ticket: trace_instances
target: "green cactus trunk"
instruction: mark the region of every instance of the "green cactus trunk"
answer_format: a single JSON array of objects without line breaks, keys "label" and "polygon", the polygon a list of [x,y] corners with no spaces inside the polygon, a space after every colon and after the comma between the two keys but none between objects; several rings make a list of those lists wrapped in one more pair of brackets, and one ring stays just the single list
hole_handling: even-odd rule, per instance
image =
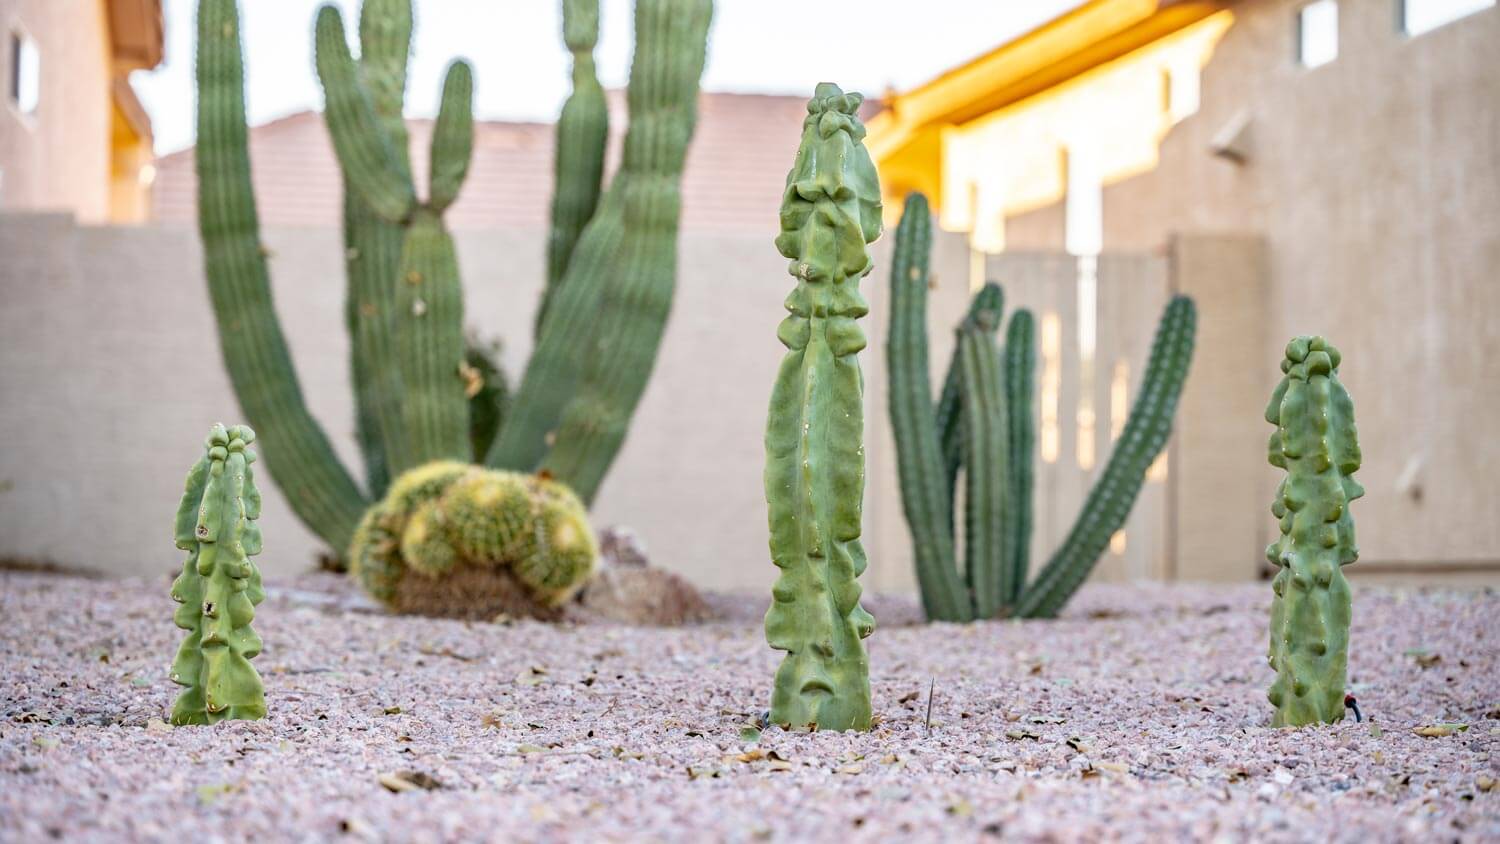
[{"label": "green cactus trunk", "polygon": [[535,320],[536,334],[540,334],[553,294],[560,284],[582,231],[594,214],[599,201],[608,133],[608,113],[605,92],[597,77],[593,52],[599,37],[599,0],[563,0],[563,39],[572,56],[572,91],[564,104],[557,124],[551,230],[548,243],[546,284]]},{"label": "green cactus trunk", "polygon": [[1008,578],[1004,604],[1012,607],[1019,599],[1029,574],[1029,559],[1033,525],[1033,497],[1035,449],[1035,424],[1033,399],[1035,387],[1035,339],[1034,320],[1030,311],[1023,309],[1013,312],[1009,322],[1004,350],[1003,372],[1005,381],[1008,447],[1008,512],[1010,520],[1006,531]]},{"label": "green cactus trunk", "polygon": [[177,547],[190,552],[182,572],[173,583],[171,596],[180,605],[172,617],[177,626],[188,631],[170,670],[170,680],[186,688],[175,703],[171,718],[173,724],[209,724],[228,719],[258,719],[267,714],[260,677],[250,662],[261,651],[261,640],[250,627],[256,605],[264,599],[260,574],[250,557],[261,552],[262,544],[259,527],[260,499],[250,467],[256,456],[248,447],[256,437],[249,427],[215,425],[205,445],[206,453],[191,470],[176,517],[175,540]]},{"label": "green cactus trunk", "polygon": [[772,393],[767,429],[765,482],[772,560],[780,571],[764,626],[770,647],[787,652],[776,677],[769,720],[790,729],[866,730],[872,718],[867,655],[862,640],[872,633],[875,620],[861,607],[858,577],[867,565],[860,538],[864,477],[862,376],[856,355],[867,343],[856,320],[869,312],[857,284],[873,268],[866,246],[881,233],[880,196],[875,168],[861,142],[865,133],[856,113],[863,98],[822,82],[809,104],[801,142],[783,197],[778,252],[791,259],[790,272],[799,282],[785,302],[789,314],[777,331],[787,350]]},{"label": "green cactus trunk", "polygon": [[677,265],[676,243],[681,204],[680,180],[696,117],[697,91],[706,55],[706,39],[712,8],[709,0],[662,2],[639,1],[636,22],[637,51],[628,96],[632,121],[625,138],[621,172],[610,190],[621,194],[618,220],[600,214],[589,226],[621,226],[621,250],[615,257],[614,277],[599,293],[597,314],[605,315],[589,338],[594,350],[584,358],[578,389],[563,408],[555,443],[541,467],[566,483],[586,502],[591,502],[624,441],[630,420],[651,375],[673,299]]},{"label": "green cactus trunk", "polygon": [[219,331],[222,357],[246,417],[275,443],[268,453],[268,466],[301,522],[335,548],[345,548],[367,503],[354,481],[338,461],[326,435],[308,411],[274,310],[265,251],[261,241],[250,177],[239,17],[235,0],[199,0],[196,76],[199,94],[196,157],[199,221],[208,286]]},{"label": "green cactus trunk", "polygon": [[[958,472],[964,460],[963,433],[963,415],[959,347],[955,344],[938,401],[934,409],[945,467],[946,489],[951,499],[954,493]],[[972,298],[963,325],[972,323],[988,326],[993,334],[1002,323],[1004,295],[1001,286],[988,281]],[[927,263],[925,253],[922,260],[924,277]]]},{"label": "green cactus trunk", "polygon": [[1170,437],[1173,417],[1190,366],[1195,333],[1196,311],[1192,299],[1177,295],[1168,303],[1157,331],[1137,398],[1100,478],[1094,484],[1065,541],[1019,599],[1014,614],[1026,617],[1054,617],[1083,583],[1115,532],[1124,526],[1148,470]]},{"label": "green cactus trunk", "polygon": [[999,355],[992,326],[971,319],[959,330],[958,345],[962,398],[966,494],[966,576],[976,619],[996,618],[1014,586],[1008,581],[1012,571],[1007,562],[1008,536],[1012,528],[1009,510],[1007,418]]},{"label": "green cactus trunk", "polygon": [[971,618],[972,600],[957,570],[953,526],[951,477],[947,476],[941,448],[939,417],[958,421],[958,372],[951,368],[952,391],[946,388],[936,417],[932,406],[926,321],[929,281],[927,269],[932,225],[924,196],[914,193],[907,198],[896,234],[890,281],[891,308],[886,353],[890,381],[888,396],[891,421],[897,444],[898,472],[905,515],[913,535],[916,570],[925,612],[929,618],[960,621]]},{"label": "green cactus trunk", "polygon": [[1267,548],[1267,559],[1279,569],[1274,579],[1268,659],[1277,676],[1267,696],[1276,709],[1272,726],[1299,726],[1340,721],[1343,717],[1351,602],[1350,587],[1341,569],[1359,556],[1349,504],[1365,492],[1352,476],[1361,463],[1352,401],[1337,377],[1341,354],[1321,337],[1297,337],[1288,346],[1281,366],[1284,376],[1274,392],[1264,418],[1278,428],[1269,441],[1269,463],[1286,471],[1271,508],[1278,521],[1280,537]]},{"label": "green cactus trunk", "polygon": [[[391,326],[395,318],[397,286],[404,236],[403,225],[382,218],[345,184],[343,222],[347,279],[346,324],[351,339],[351,375],[356,407],[356,430],[366,470],[366,484],[372,498],[383,496],[392,472],[386,453],[406,441],[400,425],[402,390]],[[375,115],[391,140],[394,163],[405,173],[410,173],[407,130],[402,112],[412,25],[411,0],[366,0],[360,12],[360,73],[370,91]]]}]

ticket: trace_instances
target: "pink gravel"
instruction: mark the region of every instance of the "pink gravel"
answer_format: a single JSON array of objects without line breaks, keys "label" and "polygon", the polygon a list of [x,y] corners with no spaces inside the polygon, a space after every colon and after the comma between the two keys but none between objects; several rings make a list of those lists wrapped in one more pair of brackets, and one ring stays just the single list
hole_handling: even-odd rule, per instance
[{"label": "pink gravel", "polygon": [[[1304,730],[1270,729],[1264,644],[1269,587],[1089,587],[1058,622],[880,627],[870,641],[877,728],[868,734],[790,734],[770,728],[753,744],[740,731],[764,709],[778,655],[766,649],[758,623],[740,620],[684,629],[484,624],[392,617],[373,612],[341,581],[325,576],[273,582],[257,619],[270,718],[172,730],[162,724],[177,690],[164,676],[180,634],[171,624],[166,581],[105,581],[0,573],[0,840],[270,841],[275,840],[880,840],[1296,840],[1357,841],[1500,840],[1500,652],[1500,597],[1492,591],[1405,591],[1357,586],[1350,678],[1367,720]],[[912,615],[911,603],[887,598],[888,616]],[[1451,734],[1424,738],[1413,729],[1443,724]],[[752,619],[761,599],[739,601]],[[927,690],[936,680],[929,728]]]}]

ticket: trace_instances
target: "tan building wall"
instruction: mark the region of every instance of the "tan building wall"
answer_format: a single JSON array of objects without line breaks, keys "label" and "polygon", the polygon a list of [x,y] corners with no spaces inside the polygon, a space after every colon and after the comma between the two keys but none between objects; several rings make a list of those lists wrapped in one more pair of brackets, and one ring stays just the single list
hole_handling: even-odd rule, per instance
[{"label": "tan building wall", "polygon": [[[1500,573],[1500,448],[1485,431],[1500,414],[1500,289],[1492,281],[1500,256],[1500,70],[1492,52],[1500,39],[1500,7],[1484,10],[1413,38],[1398,31],[1393,3],[1382,0],[1340,1],[1338,58],[1314,70],[1301,67],[1294,57],[1297,1],[1256,0],[1234,4],[1235,23],[1218,43],[1201,79],[1201,108],[1165,136],[1157,169],[1104,188],[1104,249],[1160,250],[1177,234],[1232,233],[1264,241],[1263,253],[1232,241],[1198,243],[1188,256],[1206,288],[1194,290],[1210,319],[1230,308],[1247,322],[1264,319],[1264,327],[1222,325],[1223,349],[1204,331],[1199,355],[1213,355],[1238,383],[1203,384],[1206,356],[1197,361],[1182,415],[1188,433],[1213,419],[1227,460],[1241,472],[1260,465],[1253,485],[1268,503],[1274,474],[1262,455],[1269,428],[1258,416],[1284,342],[1299,333],[1324,333],[1344,351],[1343,379],[1354,397],[1365,460],[1360,476],[1369,494],[1355,506],[1363,562],[1351,574],[1389,572]],[[1182,500],[1183,561],[1229,543],[1192,523],[1220,519],[1234,537],[1255,532],[1235,520],[1245,487],[1232,485],[1229,502]],[[1062,202],[1006,221],[1007,241],[1056,247],[1064,241]],[[1248,117],[1243,164],[1212,154],[1214,140],[1240,116]],[[1236,557],[1228,577],[1260,562]],[[1271,525],[1263,503],[1255,512],[1263,534]],[[1247,266],[1264,266],[1260,280],[1246,273]],[[1223,279],[1203,275],[1215,266]]]},{"label": "tan building wall", "polygon": [[[150,123],[124,78],[132,70],[156,65],[161,55],[160,5],[156,0],[0,0],[0,137],[0,210],[68,211],[84,222],[141,222],[147,217],[149,192],[141,170],[152,161]],[[12,34],[21,34],[35,43],[40,59],[40,92],[35,113],[23,114],[12,97]]]}]

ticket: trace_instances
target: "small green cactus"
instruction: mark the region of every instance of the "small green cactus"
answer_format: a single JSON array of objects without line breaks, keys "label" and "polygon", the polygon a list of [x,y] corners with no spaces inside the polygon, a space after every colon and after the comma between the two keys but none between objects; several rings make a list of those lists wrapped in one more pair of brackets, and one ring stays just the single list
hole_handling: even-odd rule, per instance
[{"label": "small green cactus", "polygon": [[764,626],[770,646],[787,654],[776,676],[769,720],[790,729],[866,730],[872,718],[867,655],[862,640],[872,633],[875,619],[861,607],[858,577],[867,566],[860,540],[864,474],[862,376],[856,355],[867,343],[857,320],[869,311],[857,284],[873,267],[866,247],[881,231],[880,195],[875,169],[862,142],[865,132],[856,114],[863,97],[822,82],[809,103],[799,149],[784,192],[776,245],[799,282],[784,304],[789,313],[778,328],[778,337],[788,349],[773,389],[765,440],[767,457],[764,481],[769,510],[770,552],[780,571]]},{"label": "small green cactus", "polygon": [[502,611],[547,616],[574,594],[593,575],[599,551],[581,502],[566,486],[544,477],[481,468],[455,461],[436,461],[413,469],[395,479],[384,500],[370,510],[357,529],[349,553],[352,574],[374,598],[396,611],[469,618],[490,618]]},{"label": "small green cactus", "polygon": [[1277,676],[1267,696],[1276,709],[1273,727],[1337,722],[1343,718],[1351,596],[1342,568],[1358,557],[1350,503],[1365,493],[1353,476],[1361,462],[1352,401],[1337,377],[1341,354],[1320,336],[1303,336],[1289,342],[1281,366],[1284,376],[1273,393],[1264,418],[1277,427],[1269,442],[1269,463],[1286,471],[1270,510],[1278,519],[1280,535],[1266,550],[1267,559],[1279,569],[1272,584],[1275,597],[1272,605],[1268,659]]},{"label": "small green cactus", "polygon": [[190,553],[181,572],[172,585],[171,597],[180,605],[172,617],[177,626],[188,631],[170,669],[170,680],[186,687],[173,706],[172,724],[210,724],[229,719],[259,719],[267,714],[262,683],[250,660],[261,652],[262,642],[250,626],[256,607],[264,598],[259,570],[249,558],[263,550],[258,524],[261,502],[250,467],[256,456],[248,447],[256,438],[250,427],[214,425],[205,444],[206,452],[190,471],[175,522],[175,546]]}]

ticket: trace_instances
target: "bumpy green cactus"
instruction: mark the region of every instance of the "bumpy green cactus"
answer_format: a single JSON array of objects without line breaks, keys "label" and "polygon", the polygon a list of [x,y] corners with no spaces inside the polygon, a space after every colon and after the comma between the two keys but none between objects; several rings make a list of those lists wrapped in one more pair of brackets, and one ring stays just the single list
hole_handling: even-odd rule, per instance
[{"label": "bumpy green cactus", "polygon": [[574,91],[559,127],[554,233],[549,243],[549,280],[538,318],[539,338],[514,410],[496,433],[475,437],[470,404],[475,368],[465,360],[461,282],[454,246],[442,218],[464,183],[473,145],[472,80],[468,64],[450,65],[432,140],[429,191],[423,202],[414,183],[402,107],[413,18],[410,0],[364,0],[360,22],[360,56],[352,57],[337,8],[320,8],[315,28],[317,73],[325,91],[325,116],[345,182],[344,230],[349,291],[346,303],[358,437],[364,459],[368,498],[337,460],[326,435],[307,411],[275,313],[251,185],[244,97],[244,71],[237,0],[199,0],[198,206],[208,283],[220,329],[222,355],[245,413],[271,444],[269,465],[297,516],[334,548],[346,549],[370,499],[383,496],[392,475],[433,460],[469,460],[527,472],[543,468],[590,500],[615,456],[654,362],[674,287],[680,176],[693,128],[712,0],[637,0],[637,43],[628,98],[632,117],[620,171],[601,202],[598,198],[607,122],[591,55],[598,33],[598,0],[565,0],[564,37],[574,54]]},{"label": "bumpy green cactus", "polygon": [[590,502],[624,440],[629,422],[653,368],[674,291],[681,174],[695,121],[698,84],[706,58],[706,39],[712,11],[711,0],[637,0],[635,17],[637,48],[627,99],[631,114],[620,169],[578,241],[551,304],[533,355],[517,394],[512,415],[489,458],[489,464],[527,472],[539,466],[567,482],[585,502]]},{"label": "bumpy green cactus", "polygon": [[1352,400],[1336,376],[1342,356],[1319,335],[1290,341],[1280,368],[1284,375],[1273,394],[1264,417],[1277,428],[1269,440],[1269,463],[1286,471],[1270,510],[1278,519],[1280,535],[1266,550],[1267,559],[1279,569],[1274,579],[1268,659],[1277,676],[1267,696],[1275,708],[1274,727],[1336,722],[1343,718],[1351,595],[1342,567],[1358,559],[1350,503],[1365,492],[1352,475],[1361,464]]},{"label": "bumpy green cactus", "polygon": [[172,584],[171,597],[180,605],[172,617],[177,626],[188,631],[171,666],[170,680],[187,688],[176,701],[171,718],[173,724],[209,724],[228,719],[258,719],[267,714],[262,683],[250,661],[261,652],[262,642],[250,626],[256,607],[264,598],[259,570],[249,558],[262,550],[262,535],[256,522],[260,514],[260,499],[250,467],[256,456],[248,447],[256,437],[249,427],[214,425],[205,444],[205,455],[191,468],[175,521],[175,544],[189,553],[182,572]]},{"label": "bumpy green cactus", "polygon": [[480,468],[456,461],[437,461],[408,471],[394,480],[385,499],[370,509],[357,530],[349,552],[352,573],[373,597],[397,611],[470,618],[488,618],[503,612],[549,616],[549,611],[567,601],[591,576],[597,563],[597,546],[581,502],[565,486],[544,477]]},{"label": "bumpy green cactus", "polygon": [[857,284],[873,267],[866,247],[881,231],[880,194],[875,169],[862,143],[865,132],[856,114],[863,97],[822,82],[809,103],[801,141],[783,196],[778,251],[791,260],[790,272],[799,282],[784,304],[790,313],[778,328],[778,337],[788,349],[773,389],[767,427],[765,485],[769,511],[771,557],[780,570],[764,625],[770,647],[787,653],[776,675],[769,720],[793,729],[868,729],[872,720],[867,656],[862,640],[872,633],[875,619],[861,607],[858,577],[867,565],[860,538],[864,475],[862,377],[856,355],[867,343],[857,320],[869,311]]},{"label": "bumpy green cactus", "polygon": [[[896,441],[903,505],[913,539],[919,585],[929,619],[963,621],[1006,615],[1020,617],[1054,616],[1085,579],[1115,531],[1124,524],[1152,461],[1164,446],[1191,357],[1195,320],[1194,304],[1185,297],[1174,297],[1162,317],[1137,399],[1109,461],[1063,544],[1029,586],[1026,581],[1032,525],[1035,335],[1031,313],[1022,310],[1012,314],[1003,353],[993,346],[1003,297],[998,285],[988,284],[973,298],[941,396],[933,406],[927,374],[926,273],[930,218],[925,199],[914,193],[908,200],[897,236],[888,355],[890,412]],[[960,579],[954,548],[951,505],[959,462],[965,467],[967,559]]]}]

